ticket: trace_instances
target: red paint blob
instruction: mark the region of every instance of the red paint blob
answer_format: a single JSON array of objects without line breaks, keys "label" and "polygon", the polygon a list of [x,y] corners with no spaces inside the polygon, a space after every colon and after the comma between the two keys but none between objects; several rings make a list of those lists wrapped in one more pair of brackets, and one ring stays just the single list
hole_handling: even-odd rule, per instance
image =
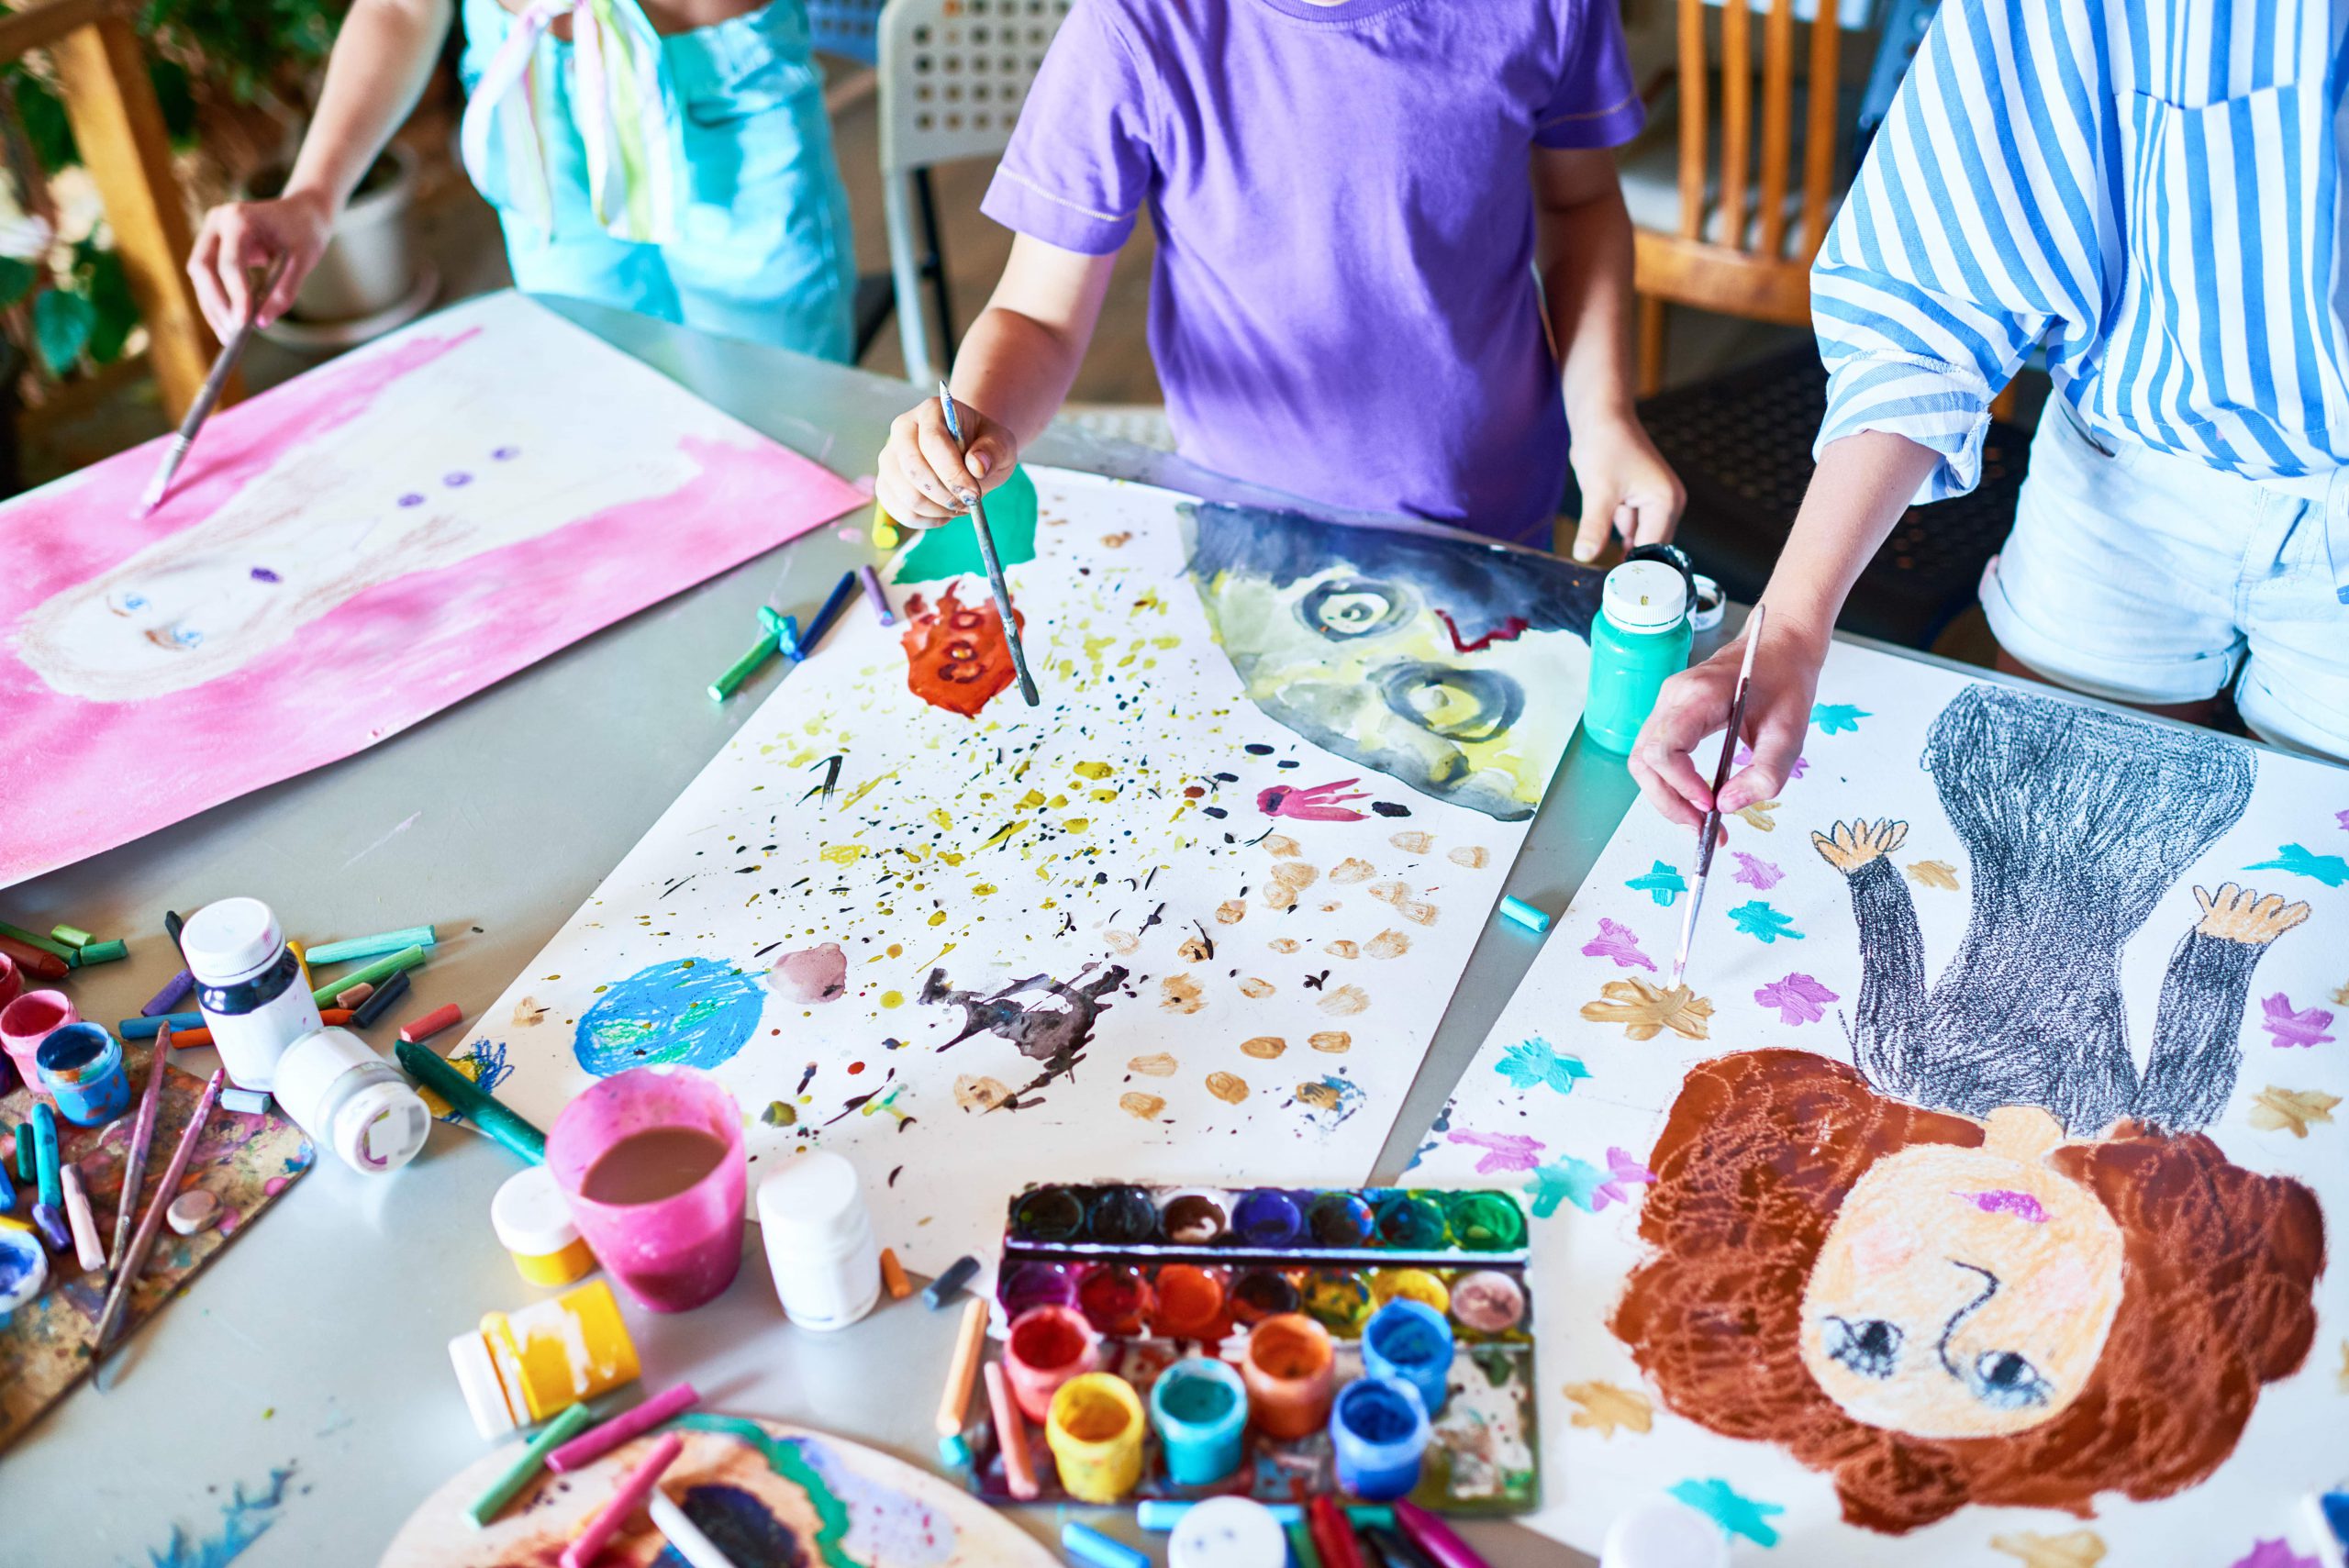
[{"label": "red paint blob", "polygon": [[950,584],[933,608],[918,595],[907,606],[910,625],[900,639],[907,657],[908,689],[932,706],[973,717],[994,697],[1011,685],[1016,676],[999,616],[991,602],[966,607],[958,601],[957,585]]},{"label": "red paint blob", "polygon": [[860,1074],[864,1069],[864,1063],[861,1062],[854,1062],[848,1066],[847,1073],[851,1075]]}]

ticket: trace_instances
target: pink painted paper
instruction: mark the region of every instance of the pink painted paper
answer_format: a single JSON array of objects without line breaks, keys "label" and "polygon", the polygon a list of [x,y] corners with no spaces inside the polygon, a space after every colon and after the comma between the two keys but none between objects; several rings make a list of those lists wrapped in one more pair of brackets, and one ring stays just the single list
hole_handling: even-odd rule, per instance
[{"label": "pink painted paper", "polygon": [[[223,413],[210,420],[165,505],[144,520],[130,516],[164,446],[161,439],[0,507],[0,886],[81,859],[371,745],[598,629],[837,517],[865,498],[856,487],[707,406],[654,372],[519,295],[465,304]],[[206,521],[272,470],[273,495],[294,486],[314,453],[348,458],[338,473],[364,473],[370,412],[402,393],[413,425],[417,378],[448,378],[460,361],[474,380],[450,392],[448,426],[400,442],[417,472],[386,473],[381,494],[471,483],[438,449],[462,453],[490,438],[460,411],[486,398],[549,399],[532,409],[623,408],[640,493],[648,452],[658,458],[658,491],[599,505],[593,459],[565,463],[552,489],[579,498],[579,513],[534,536],[362,587],[241,664],[186,688],[126,701],[60,692],[27,659],[37,610],[168,538]],[[395,524],[340,513],[345,533],[409,545],[424,512]],[[548,385],[530,371],[551,357],[589,373]],[[396,504],[465,508],[451,494],[401,495]],[[538,485],[520,465],[495,482]],[[281,531],[311,527],[297,506]],[[527,450],[500,448],[497,456],[528,462]],[[92,615],[106,634],[133,638]]]}]

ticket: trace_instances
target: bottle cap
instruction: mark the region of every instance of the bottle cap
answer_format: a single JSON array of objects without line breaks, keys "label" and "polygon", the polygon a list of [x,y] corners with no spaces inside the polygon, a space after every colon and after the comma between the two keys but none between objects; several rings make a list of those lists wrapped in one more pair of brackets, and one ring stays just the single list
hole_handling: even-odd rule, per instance
[{"label": "bottle cap", "polygon": [[786,1236],[796,1245],[819,1248],[841,1246],[854,1240],[861,1229],[869,1226],[856,1169],[845,1157],[827,1151],[812,1151],[796,1156],[760,1184],[757,1193],[758,1223],[773,1236]]},{"label": "bottle cap", "polygon": [[328,1026],[306,1034],[287,1048],[277,1062],[272,1089],[281,1107],[315,1140],[328,1145],[344,1162],[365,1173],[387,1173],[406,1164],[423,1146],[431,1118],[422,1099],[366,1040],[347,1029]]},{"label": "bottle cap", "polygon": [[184,922],[180,934],[180,950],[192,973],[201,984],[217,986],[234,984],[258,974],[273,963],[284,948],[283,933],[270,906],[255,898],[235,897],[208,903]]},{"label": "bottle cap", "polygon": [[1599,1555],[1601,1568],[1726,1568],[1731,1558],[1724,1533],[1709,1518],[1671,1497],[1654,1497],[1619,1516],[1605,1534]]},{"label": "bottle cap", "polygon": [[500,1243],[510,1252],[524,1257],[547,1257],[560,1252],[579,1240],[581,1234],[551,1172],[543,1165],[532,1165],[514,1173],[499,1188],[492,1200],[491,1223]]},{"label": "bottle cap", "polygon": [[1629,631],[1656,631],[1680,624],[1689,609],[1687,579],[1678,570],[1662,561],[1630,561],[1608,573],[1602,586],[1602,610],[1611,623]]},{"label": "bottle cap", "polygon": [[407,1164],[424,1146],[432,1118],[419,1095],[403,1081],[394,1079],[370,1083],[347,1097],[334,1115],[333,1142],[339,1155],[354,1168],[371,1173],[388,1173]]},{"label": "bottle cap", "polygon": [[1276,1517],[1262,1503],[1244,1497],[1229,1496],[1208,1498],[1188,1507],[1176,1524],[1169,1542],[1168,1562],[1170,1568],[1282,1568],[1287,1561],[1287,1538]]},{"label": "bottle cap", "polygon": [[477,1430],[484,1440],[495,1440],[518,1429],[521,1423],[512,1412],[484,1336],[477,1330],[453,1337],[449,1342],[449,1350],[463,1397]]}]

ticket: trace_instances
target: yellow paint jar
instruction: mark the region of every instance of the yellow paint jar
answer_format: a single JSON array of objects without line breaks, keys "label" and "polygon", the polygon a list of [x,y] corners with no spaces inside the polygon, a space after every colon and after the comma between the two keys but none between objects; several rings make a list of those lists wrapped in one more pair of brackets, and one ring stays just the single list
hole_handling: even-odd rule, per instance
[{"label": "yellow paint jar", "polygon": [[636,1352],[608,1284],[599,1278],[557,1296],[512,1312],[485,1314],[478,1332],[460,1335],[450,1340],[449,1351],[468,1407],[482,1436],[488,1440],[543,1420],[565,1408],[634,1380],[640,1374]]},{"label": "yellow paint jar", "polygon": [[494,1196],[491,1213],[492,1228],[526,1283],[551,1287],[571,1284],[595,1270],[596,1260],[579,1230],[552,1173],[544,1165],[531,1165],[507,1178]]},{"label": "yellow paint jar", "polygon": [[1145,1416],[1139,1395],[1124,1378],[1107,1373],[1086,1373],[1066,1382],[1052,1396],[1045,1433],[1063,1489],[1073,1497],[1085,1503],[1109,1504],[1119,1501],[1139,1483],[1142,1464]]}]

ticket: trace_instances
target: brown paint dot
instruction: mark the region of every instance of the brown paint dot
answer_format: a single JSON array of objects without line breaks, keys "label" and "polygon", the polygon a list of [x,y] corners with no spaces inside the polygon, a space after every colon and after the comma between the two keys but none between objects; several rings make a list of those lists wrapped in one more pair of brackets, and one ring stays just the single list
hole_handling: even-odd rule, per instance
[{"label": "brown paint dot", "polygon": [[1397,904],[1408,899],[1409,892],[1408,884],[1400,881],[1391,881],[1372,886],[1367,890],[1372,897],[1383,902]]},{"label": "brown paint dot", "polygon": [[1356,857],[1347,857],[1332,868],[1330,873],[1331,883],[1341,884],[1356,884],[1366,881],[1376,873],[1375,869],[1370,862]]},{"label": "brown paint dot", "polygon": [[1346,959],[1355,958],[1361,951],[1360,945],[1350,940],[1340,939],[1331,941],[1325,945],[1323,951],[1332,956]]},{"label": "brown paint dot", "polygon": [[1243,1054],[1261,1060],[1273,1060],[1283,1054],[1286,1048],[1285,1040],[1280,1037],[1256,1037],[1241,1042],[1240,1049]]},{"label": "brown paint dot", "polygon": [[1161,982],[1163,1008],[1183,1014],[1197,1013],[1203,1005],[1199,985],[1186,974],[1167,977]]},{"label": "brown paint dot", "polygon": [[1397,910],[1406,919],[1423,926],[1432,926],[1440,917],[1440,907],[1425,902],[1405,899],[1397,902]]},{"label": "brown paint dot", "polygon": [[1244,1101],[1251,1092],[1245,1081],[1229,1073],[1218,1072],[1208,1074],[1205,1082],[1208,1092],[1219,1100],[1235,1105]]},{"label": "brown paint dot", "polygon": [[1141,938],[1134,933],[1111,929],[1103,933],[1104,943],[1112,951],[1121,955],[1130,955],[1141,946]]},{"label": "brown paint dot", "polygon": [[1182,793],[1186,798],[1195,800],[1204,797],[1207,792],[1204,786],[1197,784],[1186,786]]},{"label": "brown paint dot", "polygon": [[1141,1119],[1152,1120],[1157,1118],[1164,1109],[1165,1102],[1161,1096],[1137,1092],[1130,1092],[1121,1095],[1119,1102],[1120,1107],[1130,1115]]},{"label": "brown paint dot", "polygon": [[1129,1071],[1139,1074],[1156,1077],[1171,1077],[1178,1070],[1179,1064],[1176,1058],[1170,1054],[1162,1052],[1133,1057],[1128,1063]]},{"label": "brown paint dot", "polygon": [[1246,914],[1246,906],[1243,901],[1237,899],[1230,899],[1219,904],[1214,915],[1219,923],[1229,925],[1240,923]]},{"label": "brown paint dot", "polygon": [[1357,1015],[1366,1010],[1370,1004],[1370,996],[1359,986],[1350,984],[1325,994],[1317,1005],[1326,1014],[1341,1017]]},{"label": "brown paint dot", "polygon": [[1274,857],[1293,857],[1301,853],[1301,848],[1297,841],[1286,835],[1272,834],[1264,840],[1264,848]]},{"label": "brown paint dot", "polygon": [[1449,851],[1447,858],[1453,862],[1470,869],[1481,869],[1488,863],[1489,856],[1487,851],[1483,846],[1461,846]]},{"label": "brown paint dot", "polygon": [[1350,1032],[1341,1030],[1315,1032],[1308,1037],[1308,1044],[1314,1051],[1326,1053],[1341,1054],[1351,1051],[1353,1040]]},{"label": "brown paint dot", "polygon": [[1298,951],[1300,944],[1294,939],[1285,937],[1273,940],[1268,945],[1269,949],[1276,953],[1288,954]]},{"label": "brown paint dot", "polygon": [[1410,853],[1425,853],[1432,848],[1435,840],[1431,834],[1416,830],[1403,830],[1391,836],[1389,842],[1394,847]]},{"label": "brown paint dot", "polygon": [[1259,999],[1275,994],[1276,988],[1272,983],[1258,977],[1249,977],[1239,982],[1239,988],[1243,995],[1252,999]]},{"label": "brown paint dot", "polygon": [[1364,950],[1370,958],[1385,960],[1401,956],[1409,950],[1410,942],[1407,935],[1392,929],[1382,931],[1368,943]]}]

